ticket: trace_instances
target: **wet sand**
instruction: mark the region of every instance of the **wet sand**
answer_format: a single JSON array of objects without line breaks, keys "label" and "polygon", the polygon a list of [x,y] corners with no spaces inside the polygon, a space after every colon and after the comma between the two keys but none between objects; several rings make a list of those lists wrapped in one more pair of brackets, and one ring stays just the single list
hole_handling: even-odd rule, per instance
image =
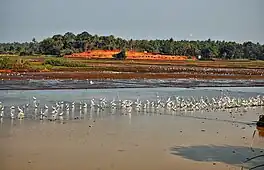
[{"label": "wet sand", "polygon": [[[254,142],[255,152],[251,152],[249,147],[251,143],[251,137],[255,127],[239,123],[233,123],[224,121],[208,120],[203,120],[179,116],[159,115],[138,115],[134,112],[131,118],[128,116],[112,116],[97,118],[95,123],[93,120],[83,120],[65,121],[65,124],[50,122],[44,122],[29,120],[15,120],[12,125],[10,120],[6,120],[1,124],[0,143],[0,165],[2,170],[10,170],[33,169],[41,170],[52,169],[61,169],[68,170],[77,169],[106,170],[114,169],[119,170],[125,169],[132,170],[136,169],[155,170],[172,170],[176,169],[189,170],[193,169],[210,170],[239,169],[242,161],[247,158],[263,152],[264,143],[264,139],[257,136]],[[251,110],[246,114],[250,117],[253,118],[259,110]],[[194,115],[208,117],[209,113],[193,113]],[[223,112],[219,114],[224,118],[227,113]]]}]

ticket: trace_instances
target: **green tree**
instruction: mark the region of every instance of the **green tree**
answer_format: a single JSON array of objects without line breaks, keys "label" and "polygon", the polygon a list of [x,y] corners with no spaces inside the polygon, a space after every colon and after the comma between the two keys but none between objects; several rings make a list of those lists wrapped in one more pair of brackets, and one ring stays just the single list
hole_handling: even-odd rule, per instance
[{"label": "green tree", "polygon": [[218,41],[214,41],[210,39],[203,41],[185,41],[187,40],[176,41],[172,38],[165,40],[127,40],[116,37],[112,35],[108,36],[104,36],[92,35],[85,31],[81,33],[76,35],[70,32],[68,32],[63,35],[58,34],[47,38],[39,42],[38,43],[34,37],[31,42],[26,42],[20,43],[16,42],[12,43],[0,43],[0,54],[14,54],[27,55],[42,54],[49,55],[62,56],[66,54],[70,54],[74,52],[81,52],[89,50],[98,49],[110,50],[117,49],[133,50],[142,52],[145,51],[164,54],[171,55],[175,55],[196,56],[201,55],[205,59],[209,59],[214,57],[218,58],[229,59],[242,58],[255,60],[258,59],[263,60],[264,48],[262,44],[250,42],[246,42],[242,44],[234,42]]}]

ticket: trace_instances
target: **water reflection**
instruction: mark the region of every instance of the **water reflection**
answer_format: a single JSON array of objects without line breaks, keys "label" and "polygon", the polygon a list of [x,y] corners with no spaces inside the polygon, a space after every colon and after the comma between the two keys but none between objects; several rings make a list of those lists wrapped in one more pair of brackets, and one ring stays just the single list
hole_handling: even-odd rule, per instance
[{"label": "water reflection", "polygon": [[82,110],[80,108],[79,113],[79,118],[82,119]]},{"label": "water reflection", "polygon": [[59,120],[62,125],[64,123],[64,119],[63,116],[59,116]]},{"label": "water reflection", "polygon": [[0,118],[1,129],[3,126],[3,118]]},{"label": "water reflection", "polygon": [[84,120],[87,120],[87,108],[86,106],[83,110]]},{"label": "water reflection", "polygon": [[261,138],[264,138],[264,127],[260,127],[256,126],[258,127],[256,128],[258,132],[258,136]]},{"label": "water reflection", "polygon": [[37,116],[38,110],[37,108],[35,109],[34,110],[34,119],[37,120]]},{"label": "water reflection", "polygon": [[90,120],[91,119],[93,119],[94,107],[91,107],[89,115]]},{"label": "water reflection", "polygon": [[68,110],[66,110],[66,120],[70,120],[70,111]]},{"label": "water reflection", "polygon": [[132,117],[131,112],[128,113],[129,117],[129,124],[131,124],[131,121]]},{"label": "water reflection", "polygon": [[74,119],[75,117],[75,107],[73,107],[71,111],[72,115],[71,113],[71,119]]}]

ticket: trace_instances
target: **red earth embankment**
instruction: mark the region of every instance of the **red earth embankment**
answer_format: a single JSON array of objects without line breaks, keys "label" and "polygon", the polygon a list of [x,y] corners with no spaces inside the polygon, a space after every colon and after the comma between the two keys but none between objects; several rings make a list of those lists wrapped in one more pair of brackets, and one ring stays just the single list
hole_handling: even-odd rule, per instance
[{"label": "red earth embankment", "polygon": [[7,69],[0,69],[0,73],[11,73],[12,71],[13,70]]},{"label": "red earth embankment", "polygon": [[[188,56],[181,56],[163,55],[155,53],[144,52],[128,51],[127,50],[126,55],[128,60],[178,60],[176,61],[182,60],[186,60],[190,59]],[[80,53],[75,53],[71,55],[66,55],[65,58],[78,58],[97,59],[111,59],[113,55],[118,53],[121,51],[119,50],[90,50],[92,51],[88,51]],[[196,60],[196,58],[194,57],[190,58],[193,60]]]}]

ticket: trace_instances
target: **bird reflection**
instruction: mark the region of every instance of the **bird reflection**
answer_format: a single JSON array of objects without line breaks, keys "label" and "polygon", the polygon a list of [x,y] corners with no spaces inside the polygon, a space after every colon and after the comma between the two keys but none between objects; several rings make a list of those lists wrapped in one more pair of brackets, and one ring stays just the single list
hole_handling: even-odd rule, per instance
[{"label": "bird reflection", "polygon": [[223,93],[221,95],[209,98],[208,96],[201,97],[193,96],[170,96],[164,97],[156,94],[156,97],[142,101],[139,97],[136,99],[120,99],[118,96],[110,100],[104,97],[98,99],[92,98],[91,100],[75,101],[68,102],[66,101],[56,101],[51,105],[48,103],[44,103],[33,96],[33,102],[27,103],[22,106],[11,105],[9,114],[7,109],[3,109],[9,107],[0,101],[0,118],[5,119],[17,119],[28,118],[39,119],[44,122],[45,118],[52,117],[47,120],[54,121],[58,120],[59,116],[67,120],[72,119],[77,120],[85,118],[93,119],[93,117],[102,118],[105,116],[120,114],[125,116],[146,115],[150,116],[159,115],[172,115],[172,116],[181,114],[184,115],[188,114],[193,117],[198,110],[201,114],[205,113],[219,111],[223,111],[228,112],[233,121],[235,121],[236,117],[240,115],[241,116],[247,113],[250,108],[255,108],[259,106],[264,106],[264,96],[259,95],[254,97],[246,97],[248,98],[229,96]]}]

